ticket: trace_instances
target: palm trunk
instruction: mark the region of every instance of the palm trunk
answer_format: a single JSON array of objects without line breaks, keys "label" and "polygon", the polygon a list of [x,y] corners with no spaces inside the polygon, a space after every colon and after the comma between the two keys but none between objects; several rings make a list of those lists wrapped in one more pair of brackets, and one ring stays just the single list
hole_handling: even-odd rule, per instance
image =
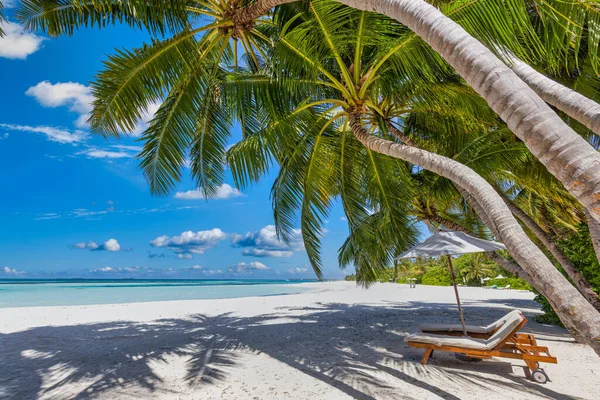
[{"label": "palm trunk", "polygon": [[485,253],[486,257],[490,260],[501,266],[505,270],[521,278],[533,286],[536,290],[540,291],[539,290],[535,282],[531,278],[520,266],[513,262],[503,257],[496,253]]},{"label": "palm trunk", "polygon": [[499,193],[514,216],[522,222],[540,241],[550,252],[555,259],[560,263],[569,277],[582,294],[596,309],[600,311],[600,299],[586,279],[571,261],[559,248],[552,238],[526,213],[508,199],[501,193]]},{"label": "palm trunk", "polygon": [[[341,3],[357,9],[381,13],[397,20],[417,34],[447,61],[487,102],[494,111],[506,122],[508,126],[527,146],[535,157],[543,163],[546,167],[589,212],[594,219],[600,222],[600,154],[571,128],[525,83],[488,49],[465,31],[462,27],[444,15],[436,8],[423,0],[337,0]],[[237,23],[247,23],[262,15],[274,6],[289,3],[294,0],[258,0],[250,6],[240,9],[235,17]]]},{"label": "palm trunk", "polygon": [[490,229],[498,232],[498,237],[506,246],[510,254],[530,277],[542,294],[549,299],[562,321],[576,336],[581,337],[600,355],[600,314],[563,276],[527,236],[506,205],[487,181],[469,168],[451,159],[423,150],[395,143],[375,137],[364,129],[359,115],[352,113],[350,117],[350,125],[356,138],[370,150],[412,163],[446,178],[465,189],[486,212],[486,216],[492,225]]},{"label": "palm trunk", "polygon": [[[534,279],[518,265],[494,253],[488,253],[488,258],[500,265],[508,271],[523,278],[547,299],[552,307],[563,323],[568,329],[578,343],[586,343],[587,341],[584,336],[579,332],[577,328],[572,325],[566,319],[561,317],[561,312],[557,304],[544,290],[544,286],[540,285],[538,281]],[[484,222],[496,237],[501,237],[492,221],[488,217],[484,208],[477,202],[475,197],[474,197],[461,187],[455,184],[456,188]]]},{"label": "palm trunk", "polygon": [[[523,222],[551,253],[562,266],[573,281],[583,296],[593,305],[596,310],[600,311],[600,300],[592,287],[582,274],[562,251],[558,247],[552,238],[528,215],[509,200],[505,198],[503,194],[496,191],[506,204],[513,215]],[[486,225],[489,229],[493,225],[483,208],[462,188],[455,184],[456,188]],[[455,222],[445,218],[437,214],[428,214],[427,217],[430,221],[436,222],[456,231],[464,232],[468,234],[473,234],[470,230]],[[489,253],[494,255],[494,259],[499,265],[503,265],[510,272],[514,273],[520,270],[522,278],[524,275],[530,278],[518,265],[494,253]],[[397,138],[406,144],[412,147],[418,147],[414,141],[395,128],[392,124],[388,123],[389,131]],[[498,231],[492,230],[493,235],[498,236]],[[533,281],[526,279],[530,284],[534,285]],[[597,237],[600,241],[600,228]]]},{"label": "palm trunk", "polygon": [[257,19],[263,16],[276,6],[294,2],[298,0],[258,0],[247,6],[239,8],[233,17],[233,20],[236,25],[245,25],[251,23]]},{"label": "palm trunk", "polygon": [[[583,334],[565,318],[561,316],[561,312],[556,301],[545,292],[544,286],[540,284],[538,280],[534,279],[518,265],[502,257],[495,253],[487,253],[488,257],[508,271],[523,278],[548,300],[553,309],[578,343],[586,343],[588,342],[584,334]],[[464,189],[459,186],[455,185],[463,197],[480,217],[496,237],[501,237],[492,222],[488,217],[483,207],[477,202],[475,198]],[[597,353],[598,349],[594,348]]]},{"label": "palm trunk", "polygon": [[600,224],[595,220],[591,216],[589,212],[585,209],[585,214],[591,239],[595,253],[599,262],[600,262]]},{"label": "palm trunk", "polygon": [[514,56],[509,56],[507,60],[512,70],[540,96],[543,100],[566,114],[581,123],[595,133],[600,135],[600,104],[586,97],[579,93],[556,82],[536,70]]}]

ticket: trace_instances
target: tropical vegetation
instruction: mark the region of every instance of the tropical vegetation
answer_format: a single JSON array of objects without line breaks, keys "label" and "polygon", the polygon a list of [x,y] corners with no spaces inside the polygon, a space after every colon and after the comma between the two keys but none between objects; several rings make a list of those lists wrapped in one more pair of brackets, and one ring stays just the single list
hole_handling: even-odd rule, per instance
[{"label": "tropical vegetation", "polygon": [[[456,258],[453,262],[455,274],[459,284],[474,287],[488,286],[503,287],[509,284],[512,289],[523,290],[532,290],[531,286],[522,279],[506,272],[498,265],[491,262],[485,255],[480,254],[467,254]],[[401,260],[396,271],[394,266],[379,269],[376,273],[378,283],[393,282],[401,284],[407,284],[409,279],[414,279],[417,284],[436,286],[451,286],[452,282],[446,261],[438,258],[427,258],[412,260]],[[345,276],[346,281],[357,281],[356,273]]]},{"label": "tropical vegetation", "polygon": [[[400,252],[417,241],[416,222],[421,221],[436,229],[441,226],[485,237],[493,236],[507,245],[510,259],[496,253],[485,256],[527,281],[543,294],[571,332],[600,352],[600,314],[590,277],[560,242],[587,221],[593,243],[599,217],[600,187],[592,178],[600,164],[593,121],[587,121],[580,109],[549,94],[565,90],[596,94],[598,43],[598,8],[591,2],[485,0],[435,2],[439,10],[420,0],[368,1],[345,0],[340,3],[360,8],[385,12],[391,18],[346,7],[332,1],[144,0],[23,0],[18,16],[28,29],[43,30],[52,35],[71,34],[84,25],[102,27],[118,22],[149,31],[154,40],[142,48],[121,50],[110,57],[92,85],[96,100],[90,118],[91,131],[111,138],[130,131],[150,104],[162,103],[144,136],[141,164],[153,193],[166,195],[179,180],[188,157],[193,177],[209,197],[224,180],[224,157],[239,188],[260,180],[274,164],[280,169],[272,193],[277,230],[283,239],[300,223],[308,255],[317,275],[321,276],[320,239],[332,201],[342,201],[351,231],[338,256],[341,266],[354,265],[357,279],[364,284],[377,280],[378,274]],[[547,72],[564,84],[551,87],[537,81],[539,71],[518,69],[519,63],[547,66]],[[243,139],[226,152],[230,131],[236,123],[242,127]],[[482,257],[468,267],[472,278],[481,275],[487,261]],[[555,113],[543,100],[561,110]]]}]

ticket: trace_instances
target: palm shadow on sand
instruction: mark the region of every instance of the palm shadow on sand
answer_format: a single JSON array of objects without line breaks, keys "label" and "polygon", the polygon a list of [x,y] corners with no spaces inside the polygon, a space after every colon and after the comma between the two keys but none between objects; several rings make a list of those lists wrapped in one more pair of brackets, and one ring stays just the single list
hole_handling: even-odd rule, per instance
[{"label": "palm shadow on sand", "polygon": [[[462,362],[447,354],[439,354],[431,365],[420,366],[421,351],[406,347],[403,337],[416,327],[425,314],[430,314],[441,322],[454,322],[457,312],[446,304],[438,304],[411,302],[375,306],[338,304],[321,304],[306,308],[282,308],[281,313],[251,317],[237,317],[231,314],[209,316],[197,314],[185,319],[161,319],[149,323],[119,322],[31,328],[25,331],[0,335],[0,398],[33,399],[43,395],[58,398],[81,398],[98,397],[110,390],[139,386],[152,392],[161,387],[162,381],[152,366],[179,356],[185,360],[186,375],[183,384],[191,390],[214,384],[235,372],[239,352],[263,353],[358,399],[390,398],[403,395],[390,383],[390,376],[443,398],[454,399],[459,398],[430,382],[437,377],[465,388],[477,386],[491,387],[498,392],[507,389],[555,399],[570,398],[513,373],[510,363],[495,360],[475,363]],[[532,323],[528,331],[566,338],[565,331]],[[471,303],[466,309],[472,316],[483,315],[483,307]],[[493,311],[499,317],[507,311],[499,308]],[[475,316],[471,323],[480,323]]]}]

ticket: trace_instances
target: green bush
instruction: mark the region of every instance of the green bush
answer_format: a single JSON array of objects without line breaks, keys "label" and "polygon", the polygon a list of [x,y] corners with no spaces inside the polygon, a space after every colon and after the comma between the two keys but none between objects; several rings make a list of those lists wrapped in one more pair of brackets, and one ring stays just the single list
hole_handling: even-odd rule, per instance
[{"label": "green bush", "polygon": [[600,267],[594,250],[591,241],[587,224],[580,225],[577,233],[565,239],[558,242],[559,246],[576,267],[590,284],[596,293],[600,293]]},{"label": "green bush", "polygon": [[427,269],[425,273],[422,275],[421,282],[423,285],[442,286],[448,286],[452,285],[451,275],[447,268],[439,266],[434,266]]},{"label": "green bush", "polygon": [[545,297],[535,291],[534,292],[538,295],[533,299],[541,305],[541,310],[545,313],[534,317],[537,322],[547,324],[552,324],[564,327],[564,326],[548,301]]},{"label": "green bush", "polygon": [[[590,284],[596,293],[600,293],[600,267],[594,250],[591,241],[587,224],[581,223],[577,232],[558,242],[559,247],[572,262]],[[535,317],[536,322],[554,324],[564,326],[546,298],[540,294],[536,292],[535,301],[539,303],[544,314],[539,316]],[[562,268],[558,268],[562,271]]]},{"label": "green bush", "polygon": [[532,288],[527,282],[520,278],[516,277],[507,277],[503,279],[493,279],[486,282],[487,287],[495,285],[500,288],[510,285],[510,289],[523,290],[532,290]]}]

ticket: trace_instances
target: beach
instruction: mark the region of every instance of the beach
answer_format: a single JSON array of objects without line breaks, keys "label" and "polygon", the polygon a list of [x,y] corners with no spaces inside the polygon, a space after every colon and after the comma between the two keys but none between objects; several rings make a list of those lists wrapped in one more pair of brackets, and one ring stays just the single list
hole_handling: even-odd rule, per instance
[{"label": "beach", "polygon": [[525,399],[596,399],[600,390],[600,360],[589,347],[575,343],[565,329],[537,323],[532,318],[540,312],[531,292],[461,287],[460,292],[467,324],[486,325],[514,308],[520,308],[529,320],[523,331],[536,334],[542,347],[547,345],[559,364],[542,364],[551,380],[546,384],[538,384],[527,378],[523,361],[502,359],[468,362],[447,353],[436,353],[427,366],[420,365],[422,350],[410,348],[402,340],[425,322],[458,323],[458,314],[452,288],[387,284],[376,284],[366,291],[351,282],[300,283],[307,291],[296,294],[225,299],[164,301],[139,303],[16,308],[0,308],[0,398],[29,399],[64,399],[79,398],[124,399],[134,398],[177,399],[470,399],[496,398]]}]

